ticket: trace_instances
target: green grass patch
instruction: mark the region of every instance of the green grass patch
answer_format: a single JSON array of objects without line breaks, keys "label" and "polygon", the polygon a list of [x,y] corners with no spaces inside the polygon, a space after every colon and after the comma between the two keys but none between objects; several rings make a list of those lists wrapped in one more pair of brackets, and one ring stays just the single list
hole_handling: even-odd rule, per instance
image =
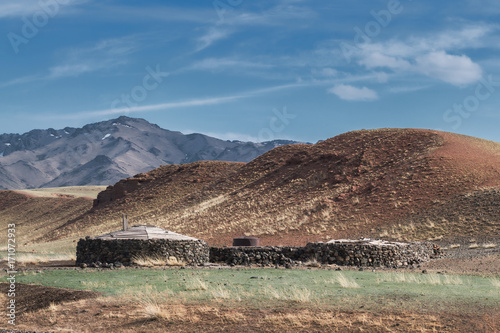
[{"label": "green grass patch", "polygon": [[302,306],[321,307],[337,309],[357,309],[361,307],[368,311],[379,311],[385,309],[396,309],[470,312],[486,307],[496,307],[500,302],[500,289],[493,279],[474,276],[464,276],[410,273],[380,273],[374,272],[310,270],[252,269],[211,270],[187,268],[183,269],[151,270],[147,269],[93,270],[52,270],[39,273],[29,272],[18,275],[18,282],[39,284],[47,286],[99,291],[113,297],[123,297],[153,293],[163,295],[166,300],[181,300],[185,302],[196,302],[217,301],[229,303],[239,303],[244,302],[246,306],[264,307],[289,306],[294,303]]}]

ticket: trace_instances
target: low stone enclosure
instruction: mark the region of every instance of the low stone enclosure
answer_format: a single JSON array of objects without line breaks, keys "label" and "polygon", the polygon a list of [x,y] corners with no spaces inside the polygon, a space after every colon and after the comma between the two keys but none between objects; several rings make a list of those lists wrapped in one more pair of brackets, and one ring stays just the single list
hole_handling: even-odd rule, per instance
[{"label": "low stone enclosure", "polygon": [[289,266],[302,264],[308,262],[312,263],[379,267],[405,267],[427,261],[439,251],[432,243],[424,242],[401,243],[376,240],[364,239],[360,240],[335,240],[325,243],[309,243],[304,247],[225,247],[221,248],[211,247],[210,252],[210,261],[232,265],[249,265],[254,264],[264,266]]},{"label": "low stone enclosure", "polygon": [[77,245],[77,254],[76,265],[82,266],[86,265],[96,267],[115,267],[133,265],[134,258],[163,258],[168,261],[189,265],[203,265],[209,261],[209,246],[205,241],[182,235],[152,226],[134,226],[130,228],[93,238],[87,237],[84,239],[80,239]]},{"label": "low stone enclosure", "polygon": [[355,240],[335,240],[325,243],[309,243],[304,247],[244,246],[222,247],[209,247],[205,241],[171,232],[163,229],[151,226],[135,226],[129,229],[125,225],[123,230],[111,233],[94,238],[86,237],[78,242],[76,264],[82,266],[100,267],[127,266],[134,265],[134,258],[141,257],[155,257],[164,258],[165,262],[172,258],[176,262],[188,265],[204,265],[208,263],[214,263],[232,265],[284,266],[289,267],[304,264],[330,264],[366,267],[406,267],[428,261],[432,257],[439,254],[439,248],[428,242],[418,242],[404,243],[365,239]]}]

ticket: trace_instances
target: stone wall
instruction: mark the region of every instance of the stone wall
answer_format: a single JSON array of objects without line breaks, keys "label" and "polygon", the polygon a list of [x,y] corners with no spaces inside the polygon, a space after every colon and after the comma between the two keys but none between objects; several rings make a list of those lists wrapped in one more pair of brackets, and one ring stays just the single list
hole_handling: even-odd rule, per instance
[{"label": "stone wall", "polygon": [[210,262],[221,263],[232,265],[249,265],[253,264],[265,266],[289,266],[301,264],[310,261],[322,264],[329,264],[378,267],[382,266],[389,267],[403,267],[427,261],[434,255],[435,249],[433,244],[425,242],[399,243],[365,240],[355,241],[346,240],[333,243],[310,243],[303,247],[236,247],[210,248]]},{"label": "stone wall", "polygon": [[424,242],[398,243],[367,240],[369,241],[347,241],[331,243],[308,243],[304,249],[304,258],[315,259],[318,263],[344,265],[381,267],[379,266],[392,267],[397,267],[408,266],[419,263],[429,261],[434,254],[434,247],[432,243]]},{"label": "stone wall", "polygon": [[215,263],[224,263],[230,265],[249,265],[254,264],[268,266],[280,266],[293,265],[299,258],[302,252],[301,248],[291,247],[277,247],[268,246],[264,247],[210,247],[210,262]]},{"label": "stone wall", "polygon": [[168,259],[174,257],[180,262],[190,265],[201,265],[209,261],[209,246],[205,241],[159,239],[142,240],[134,239],[121,239],[111,240],[93,239],[88,237],[84,239],[80,239],[77,245],[77,254],[76,265],[85,264],[91,266],[101,266],[108,267],[110,263],[116,266],[121,265],[128,266],[132,264],[132,258],[136,256],[160,256]]}]

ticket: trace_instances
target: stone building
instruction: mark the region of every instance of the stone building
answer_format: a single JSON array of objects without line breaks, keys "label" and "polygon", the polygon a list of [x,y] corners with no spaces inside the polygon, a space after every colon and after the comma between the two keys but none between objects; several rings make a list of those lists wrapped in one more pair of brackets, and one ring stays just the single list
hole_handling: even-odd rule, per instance
[{"label": "stone building", "polygon": [[158,227],[147,225],[138,225],[128,228],[125,219],[123,230],[116,231],[93,238],[88,237],[79,240],[77,247],[77,257],[76,264],[79,265],[85,264],[89,266],[100,267],[119,266],[123,265],[128,266],[133,264],[135,258],[165,258],[165,261],[173,261],[188,265],[201,265],[208,262],[209,258],[209,246],[205,241],[162,229]]}]

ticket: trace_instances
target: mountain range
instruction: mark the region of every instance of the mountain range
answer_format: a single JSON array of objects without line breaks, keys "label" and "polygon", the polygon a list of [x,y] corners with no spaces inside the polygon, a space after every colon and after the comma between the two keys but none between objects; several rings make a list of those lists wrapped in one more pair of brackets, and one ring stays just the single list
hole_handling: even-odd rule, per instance
[{"label": "mountain range", "polygon": [[189,163],[202,160],[247,162],[278,146],[295,143],[288,140],[277,140],[259,143],[236,141],[227,141],[196,133],[184,135],[180,132],[163,129],[142,119],[123,116],[116,119],[90,124],[80,128],[67,127],[63,129],[34,130],[23,134],[0,134],[0,189],[18,189],[83,185],[110,185],[120,180],[164,165]]}]

